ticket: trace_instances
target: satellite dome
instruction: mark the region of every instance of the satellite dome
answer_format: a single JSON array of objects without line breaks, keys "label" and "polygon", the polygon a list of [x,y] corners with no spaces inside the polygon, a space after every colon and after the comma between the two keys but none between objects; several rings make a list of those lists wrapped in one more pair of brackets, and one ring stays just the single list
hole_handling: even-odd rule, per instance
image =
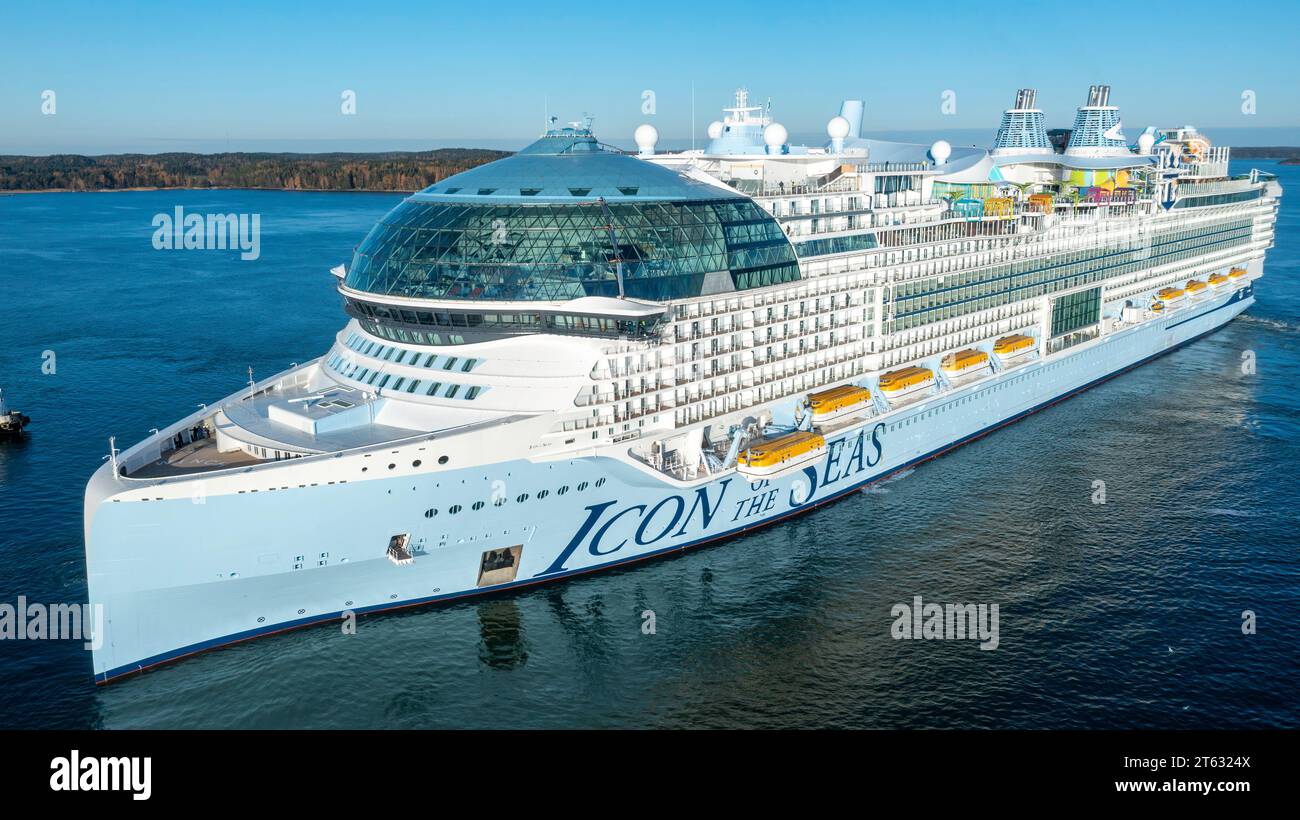
[{"label": "satellite dome", "polygon": [[634,134],[634,140],[641,154],[653,154],[659,135],[657,129],[651,124],[645,123],[636,128]]},{"label": "satellite dome", "polygon": [[788,137],[788,133],[785,127],[779,123],[773,122],[764,128],[763,135],[764,141],[770,149],[778,149],[786,143]]},{"label": "satellite dome", "polygon": [[1144,132],[1139,136],[1137,141],[1138,149],[1140,154],[1150,154],[1155,142],[1155,136],[1148,132]]},{"label": "satellite dome", "polygon": [[710,139],[718,139],[723,135],[724,124],[720,121],[712,121],[707,128],[707,134]]},{"label": "satellite dome", "polygon": [[848,119],[842,116],[835,116],[828,121],[826,128],[828,136],[834,140],[841,140],[848,136],[851,130],[851,125]]},{"label": "satellite dome", "polygon": [[931,159],[937,164],[944,165],[951,154],[951,146],[946,140],[938,140],[931,145],[929,152]]}]

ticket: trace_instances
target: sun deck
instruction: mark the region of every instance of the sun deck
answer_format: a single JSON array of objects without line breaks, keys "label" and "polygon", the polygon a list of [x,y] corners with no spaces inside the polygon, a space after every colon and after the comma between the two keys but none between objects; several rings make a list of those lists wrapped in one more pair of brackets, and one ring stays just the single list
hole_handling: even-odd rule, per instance
[{"label": "sun deck", "polygon": [[132,478],[166,478],[256,464],[262,461],[239,450],[225,453],[219,452],[215,439],[206,438],[163,453],[159,459],[137,469],[128,475]]},{"label": "sun deck", "polygon": [[133,479],[164,480],[230,469],[267,465],[303,457],[365,449],[418,438],[464,433],[512,423],[528,418],[529,414],[498,414],[403,401],[400,394],[395,397],[365,393],[337,383],[288,376],[259,384],[255,393],[232,398],[202,415],[193,416],[138,445],[135,453],[120,466],[120,475]]}]

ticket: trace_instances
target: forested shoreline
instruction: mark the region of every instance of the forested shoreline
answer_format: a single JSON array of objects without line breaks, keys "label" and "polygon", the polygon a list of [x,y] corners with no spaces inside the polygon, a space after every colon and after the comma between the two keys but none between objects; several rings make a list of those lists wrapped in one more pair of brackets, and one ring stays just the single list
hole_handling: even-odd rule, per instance
[{"label": "forested shoreline", "polygon": [[421,152],[299,154],[295,153],[192,153],[28,156],[0,155],[0,192],[41,191],[98,191],[149,188],[259,188],[289,190],[368,191],[416,191],[450,175],[508,155],[504,151],[453,148]]}]

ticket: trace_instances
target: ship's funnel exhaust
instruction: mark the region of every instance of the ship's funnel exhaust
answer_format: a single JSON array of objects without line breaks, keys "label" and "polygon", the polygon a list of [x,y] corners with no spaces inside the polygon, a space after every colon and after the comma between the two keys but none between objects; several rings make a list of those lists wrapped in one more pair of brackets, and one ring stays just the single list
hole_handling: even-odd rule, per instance
[{"label": "ship's funnel exhaust", "polygon": [[1090,87],[1087,104],[1088,107],[1101,107],[1109,105],[1110,85],[1092,85]]},{"label": "ship's funnel exhaust", "polygon": [[1021,110],[1036,109],[1036,90],[1031,88],[1018,89],[1016,99],[1015,108]]},{"label": "ship's funnel exhaust", "polygon": [[1069,155],[1090,157],[1127,156],[1131,153],[1121,129],[1122,124],[1118,107],[1110,105],[1110,85],[1099,84],[1090,86],[1087,103],[1077,110],[1074,124],[1065,153]]},{"label": "ship's funnel exhaust", "polygon": [[859,138],[864,115],[865,103],[861,100],[843,100],[838,114],[849,122],[850,128],[848,136],[852,138]]}]

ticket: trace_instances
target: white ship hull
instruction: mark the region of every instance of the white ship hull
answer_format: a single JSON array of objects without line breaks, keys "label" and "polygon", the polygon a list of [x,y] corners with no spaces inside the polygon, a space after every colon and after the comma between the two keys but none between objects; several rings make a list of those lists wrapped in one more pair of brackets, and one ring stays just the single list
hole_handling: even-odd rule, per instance
[{"label": "white ship hull", "polygon": [[[100,683],[217,646],[344,617],[529,586],[698,547],[803,513],[984,434],[1216,330],[1254,303],[1253,290],[1246,286],[1007,371],[999,371],[900,409],[844,426],[827,436],[827,450],[817,462],[776,479],[748,480],[733,470],[689,482],[673,481],[612,446],[587,457],[545,461],[518,460],[460,470],[430,466],[393,475],[342,473],[344,459],[305,459],[293,468],[317,473],[318,481],[286,482],[273,492],[195,495],[161,500],[123,501],[113,497],[121,488],[107,465],[96,473],[86,492],[86,553],[91,604],[103,606],[108,629],[104,644],[94,652],[94,675]],[[399,567],[384,554],[392,535],[409,533],[414,562]],[[485,570],[485,554],[520,546],[512,568]]]}]

